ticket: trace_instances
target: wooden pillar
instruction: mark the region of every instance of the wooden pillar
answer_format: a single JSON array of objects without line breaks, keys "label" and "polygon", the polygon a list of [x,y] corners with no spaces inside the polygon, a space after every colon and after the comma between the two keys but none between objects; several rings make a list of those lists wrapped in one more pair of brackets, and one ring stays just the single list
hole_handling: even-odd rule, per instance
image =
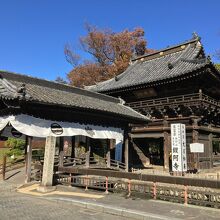
[{"label": "wooden pillar", "polygon": [[71,141],[72,145],[71,158],[75,158],[75,136],[72,136]]},{"label": "wooden pillar", "polygon": [[25,183],[27,183],[31,181],[31,170],[32,154],[32,137],[28,137],[27,139],[27,143],[26,158],[26,170]]},{"label": "wooden pillar", "polygon": [[88,137],[86,137],[86,164],[85,164],[88,169],[90,165],[90,150],[91,152],[90,145],[90,138]]},{"label": "wooden pillar", "polygon": [[209,134],[208,139],[209,137],[209,149],[210,163],[210,168],[213,168],[213,134],[211,134],[213,133]]},{"label": "wooden pillar", "polygon": [[59,166],[63,166],[64,152],[63,148],[64,146],[64,137],[59,137]]},{"label": "wooden pillar", "polygon": [[[201,120],[201,118],[193,118],[192,121],[193,121],[192,126],[193,124],[192,137],[192,142],[194,143],[198,143],[199,141],[199,134],[198,130],[194,129],[199,126],[198,125],[198,124]],[[194,161],[194,168],[198,170],[200,169],[199,154],[200,153],[194,153],[194,157],[193,155]],[[200,88],[199,93],[200,99],[202,99],[202,91]]]},{"label": "wooden pillar", "polygon": [[124,152],[125,164],[125,168],[126,166],[125,171],[128,172],[129,170],[129,138],[127,130],[125,130],[124,139]]},{"label": "wooden pillar", "polygon": [[4,182],[5,178],[6,170],[7,156],[5,155],[3,156],[2,167],[2,179]]},{"label": "wooden pillar", "polygon": [[43,173],[41,185],[39,186],[38,191],[43,192],[47,192],[55,190],[56,187],[54,187],[52,186],[53,182],[54,164],[55,147],[56,143],[56,137],[52,136],[48,136],[46,139],[45,150],[44,158]]},{"label": "wooden pillar", "polygon": [[170,147],[169,145],[171,144],[169,140],[169,136],[168,132],[164,132],[164,170],[167,170],[168,172],[169,168],[169,147]]},{"label": "wooden pillar", "polygon": [[[164,139],[164,149],[163,147],[164,153],[164,170],[170,171],[169,170],[169,146],[170,148],[172,147],[168,145],[171,145],[171,142],[169,140],[169,136],[168,132],[164,132],[163,134],[164,138],[163,141]],[[165,117],[163,121],[163,127],[169,127],[168,121],[166,119],[169,117]]]},{"label": "wooden pillar", "polygon": [[[194,161],[194,168],[198,170],[200,168],[199,161],[199,153],[194,153],[194,157],[193,155]],[[198,143],[198,139],[199,133],[197,130],[193,129],[192,134],[192,142],[194,143]]]},{"label": "wooden pillar", "polygon": [[110,168],[111,166],[111,157],[110,150],[112,147],[113,140],[112,139],[108,139],[107,151],[106,155],[107,163],[107,167]]},{"label": "wooden pillar", "polygon": [[26,179],[27,171],[27,149],[28,141],[28,137],[26,134],[25,139],[25,154],[24,152],[25,156],[25,177]]}]

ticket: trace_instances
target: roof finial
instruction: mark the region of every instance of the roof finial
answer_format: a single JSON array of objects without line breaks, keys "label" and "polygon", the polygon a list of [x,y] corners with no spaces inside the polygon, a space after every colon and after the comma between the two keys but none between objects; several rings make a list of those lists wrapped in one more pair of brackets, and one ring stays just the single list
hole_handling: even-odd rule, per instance
[{"label": "roof finial", "polygon": [[209,55],[208,54],[207,59],[208,63],[212,62],[211,61],[211,56]]},{"label": "roof finial", "polygon": [[201,40],[201,36],[200,38],[199,35],[194,31],[192,34],[192,39],[194,39]]},{"label": "roof finial", "polygon": [[124,105],[125,103],[125,101],[120,97],[118,97],[118,98],[120,102],[120,104]]},{"label": "roof finial", "polygon": [[17,93],[21,98],[25,98],[27,94],[26,91],[26,86],[23,82],[22,85],[18,88],[17,89]]},{"label": "roof finial", "polygon": [[168,64],[168,68],[171,69],[174,67],[172,63],[169,62]]}]

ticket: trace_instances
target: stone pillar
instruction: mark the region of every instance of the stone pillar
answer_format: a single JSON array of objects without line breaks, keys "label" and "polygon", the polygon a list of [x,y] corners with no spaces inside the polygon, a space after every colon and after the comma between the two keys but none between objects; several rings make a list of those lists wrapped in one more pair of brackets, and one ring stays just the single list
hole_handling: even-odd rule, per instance
[{"label": "stone pillar", "polygon": [[52,186],[53,182],[54,164],[55,147],[56,143],[56,137],[52,136],[48,136],[46,139],[45,149],[44,160],[43,171],[43,175],[41,184],[38,189],[38,191],[43,192],[47,192],[55,190],[56,187],[54,187]]},{"label": "stone pillar", "polygon": [[32,137],[27,137],[26,153],[26,170],[25,183],[27,183],[31,181],[31,170],[32,154]]},{"label": "stone pillar", "polygon": [[90,138],[88,137],[86,137],[86,164],[85,164],[87,169],[88,167],[89,169],[90,163],[90,150],[91,152],[90,143]]},{"label": "stone pillar", "polygon": [[170,142],[169,140],[169,136],[168,132],[164,132],[164,170],[170,171],[169,170],[169,149],[170,145],[169,147]]}]

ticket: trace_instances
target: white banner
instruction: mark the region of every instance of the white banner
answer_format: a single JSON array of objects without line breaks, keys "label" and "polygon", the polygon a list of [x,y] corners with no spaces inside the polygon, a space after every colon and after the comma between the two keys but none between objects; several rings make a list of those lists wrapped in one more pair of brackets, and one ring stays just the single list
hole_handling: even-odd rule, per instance
[{"label": "white banner", "polygon": [[175,171],[187,171],[187,163],[186,144],[186,136],[185,125],[183,124],[171,124],[171,135],[172,153],[172,170]]},{"label": "white banner", "polygon": [[[123,130],[119,128],[98,126],[90,124],[83,124],[71,122],[66,122],[52,121],[34,117],[28,115],[20,114],[20,115],[0,117],[0,130],[6,127],[9,122],[17,131],[23,134],[34,137],[41,137],[43,138],[49,136],[57,136],[55,137],[64,136],[74,136],[79,135],[86,136],[97,139],[115,139],[117,143],[123,142]],[[13,133],[16,135],[16,132]]]}]

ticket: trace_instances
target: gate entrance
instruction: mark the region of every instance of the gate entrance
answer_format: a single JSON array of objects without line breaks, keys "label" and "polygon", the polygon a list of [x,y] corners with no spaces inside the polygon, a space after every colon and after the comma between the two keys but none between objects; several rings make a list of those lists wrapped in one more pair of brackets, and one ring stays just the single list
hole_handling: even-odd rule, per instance
[{"label": "gate entrance", "polygon": [[136,153],[136,157],[134,156],[133,164],[137,167],[138,164],[144,166],[153,165],[160,166],[164,166],[164,152],[163,139],[162,137],[160,138],[143,138],[133,139],[134,153],[135,155]]}]

